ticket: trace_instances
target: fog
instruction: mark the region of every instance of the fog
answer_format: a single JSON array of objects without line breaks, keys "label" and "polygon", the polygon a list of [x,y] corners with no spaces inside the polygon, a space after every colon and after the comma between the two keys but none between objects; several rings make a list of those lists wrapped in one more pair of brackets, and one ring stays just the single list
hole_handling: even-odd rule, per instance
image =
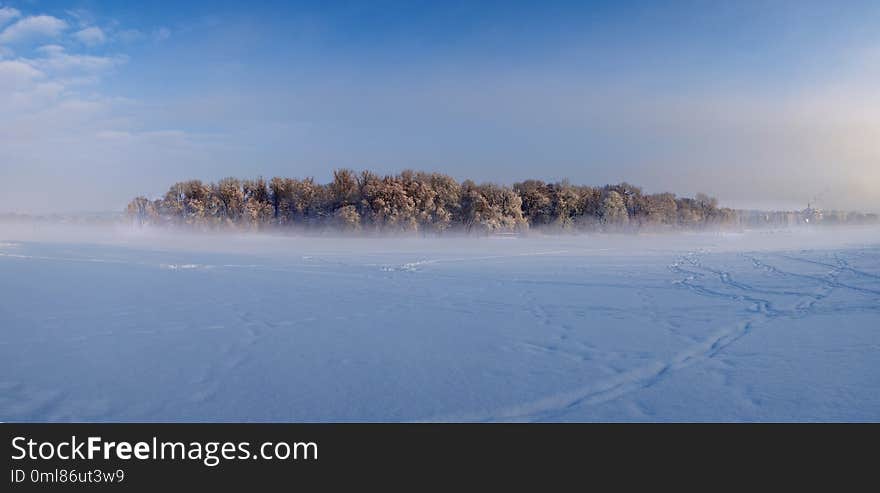
[{"label": "fog", "polygon": [[324,232],[309,234],[284,232],[270,233],[246,232],[197,232],[156,227],[141,227],[124,224],[65,224],[42,221],[24,222],[0,223],[0,242],[23,242],[103,245],[142,250],[218,253],[276,257],[311,255],[457,255],[473,256],[499,254],[515,255],[536,251],[551,251],[560,254],[667,254],[690,251],[743,251],[856,248],[880,244],[880,226],[799,226],[787,228],[745,229],[733,228],[706,231],[562,234],[533,231],[518,235],[471,235],[451,233],[440,235],[399,234],[371,235]]}]

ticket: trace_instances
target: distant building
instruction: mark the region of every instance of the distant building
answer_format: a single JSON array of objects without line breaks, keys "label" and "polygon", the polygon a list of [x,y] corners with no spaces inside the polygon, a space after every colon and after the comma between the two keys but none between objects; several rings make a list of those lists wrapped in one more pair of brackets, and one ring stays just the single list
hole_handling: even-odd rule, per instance
[{"label": "distant building", "polygon": [[801,212],[803,222],[807,223],[811,223],[820,222],[823,218],[823,213],[821,209],[813,208],[811,204],[812,203],[808,203],[808,207]]}]

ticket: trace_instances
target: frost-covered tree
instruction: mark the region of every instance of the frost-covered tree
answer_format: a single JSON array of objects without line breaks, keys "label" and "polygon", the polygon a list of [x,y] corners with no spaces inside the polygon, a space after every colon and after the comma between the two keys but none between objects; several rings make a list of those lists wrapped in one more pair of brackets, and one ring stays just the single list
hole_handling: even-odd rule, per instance
[{"label": "frost-covered tree", "polygon": [[[669,193],[645,195],[640,188],[626,183],[596,187],[571,185],[567,180],[551,183],[528,179],[509,187],[491,183],[477,184],[469,180],[460,183],[448,175],[407,170],[395,175],[380,176],[367,170],[357,174],[349,169],[335,170],[332,182],[322,186],[311,178],[300,179],[276,177],[267,182],[262,178],[243,180],[228,178],[208,184],[193,180],[174,183],[161,198],[151,202],[145,197],[138,197],[129,204],[126,212],[138,224],[161,223],[209,228],[222,227],[261,228],[271,225],[318,229],[330,227],[352,230],[440,232],[456,229],[485,232],[521,231],[530,227],[560,229],[590,229],[628,224],[635,227],[647,224],[664,224],[688,227],[728,224],[743,220],[736,211],[720,208],[716,199],[700,193],[694,198],[678,198]],[[829,214],[829,222],[845,220]]]},{"label": "frost-covered tree", "polygon": [[153,203],[147,197],[139,196],[132,200],[128,205],[126,211],[129,218],[136,224],[141,226],[153,223],[157,220],[159,215]]},{"label": "frost-covered tree", "polygon": [[360,216],[355,205],[345,205],[335,210],[334,217],[336,221],[336,225],[341,229],[345,231],[357,231],[361,229],[361,220]]},{"label": "frost-covered tree", "polygon": [[430,211],[430,224],[432,230],[439,231],[444,231],[452,227],[454,219],[459,212],[461,191],[460,185],[452,177],[437,173],[433,173],[426,177],[432,192],[432,199]]},{"label": "frost-covered tree", "polygon": [[578,206],[579,196],[575,188],[566,180],[550,185],[549,188],[550,192],[553,223],[555,226],[567,229],[573,226],[578,210]]},{"label": "frost-covered tree", "polygon": [[619,225],[626,224],[629,220],[625,202],[623,197],[616,191],[612,190],[607,192],[602,202],[600,210],[600,216],[603,223],[611,225]]},{"label": "frost-covered tree", "polygon": [[553,219],[553,205],[548,187],[543,181],[537,180],[527,180],[520,183],[516,183],[513,187],[520,197],[522,204],[522,208],[523,216],[534,226],[550,224]]},{"label": "frost-covered tree", "polygon": [[645,197],[646,203],[646,218],[649,223],[660,224],[675,224],[677,220],[677,205],[675,195],[670,193],[661,193],[649,195]]},{"label": "frost-covered tree", "polygon": [[353,171],[346,169],[342,169],[334,171],[333,181],[329,185],[330,201],[330,205],[333,210],[346,206],[358,204],[360,200],[360,189],[358,185],[357,177]]},{"label": "frost-covered tree", "polygon": [[220,206],[218,212],[221,222],[228,224],[233,224],[238,223],[244,214],[244,204],[245,200],[240,180],[230,177],[221,180],[212,188],[213,192],[217,196]]},{"label": "frost-covered tree", "polygon": [[242,194],[244,201],[244,206],[245,218],[253,228],[258,228],[262,225],[268,224],[273,216],[273,209],[269,190],[264,179],[260,177],[256,180],[245,180],[242,184]]}]

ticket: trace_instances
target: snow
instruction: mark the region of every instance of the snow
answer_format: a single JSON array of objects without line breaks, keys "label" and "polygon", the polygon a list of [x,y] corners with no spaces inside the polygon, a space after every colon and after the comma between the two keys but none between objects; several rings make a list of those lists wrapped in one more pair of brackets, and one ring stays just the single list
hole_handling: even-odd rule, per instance
[{"label": "snow", "polygon": [[880,230],[865,228],[752,231],[722,234],[541,236],[521,238],[326,238],[256,235],[193,235],[106,228],[0,225],[0,421],[880,421]]}]

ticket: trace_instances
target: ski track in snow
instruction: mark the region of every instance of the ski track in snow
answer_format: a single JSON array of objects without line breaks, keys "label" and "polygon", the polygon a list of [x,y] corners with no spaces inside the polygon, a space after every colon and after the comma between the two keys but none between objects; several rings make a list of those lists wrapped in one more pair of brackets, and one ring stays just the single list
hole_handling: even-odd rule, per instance
[{"label": "ski track in snow", "polygon": [[[880,294],[878,290],[856,287],[836,281],[841,272],[848,272],[872,279],[880,279],[880,276],[856,270],[838,256],[838,264],[831,264],[785,255],[779,257],[820,265],[832,269],[824,276],[805,275],[785,271],[762,260],[755,254],[743,254],[755,267],[780,276],[801,278],[819,284],[813,293],[788,290],[773,290],[757,288],[736,280],[731,273],[704,265],[705,252],[692,252],[682,256],[669,266],[671,272],[685,276],[672,282],[700,296],[727,301],[746,303],[749,311],[753,313],[741,322],[683,350],[668,360],[660,360],[616,375],[575,390],[545,397],[534,402],[512,406],[486,415],[463,415],[440,418],[440,421],[474,421],[489,422],[504,421],[523,422],[553,420],[572,408],[601,404],[654,385],[674,372],[713,358],[729,346],[749,334],[756,326],[782,317],[797,318],[809,316],[819,302],[831,295],[836,288],[849,289],[868,294]],[[777,309],[772,301],[759,297],[760,294],[795,297],[799,300],[792,309]],[[708,275],[715,276],[729,290],[725,291],[708,287],[701,281]]]},{"label": "ski track in snow", "polygon": [[728,346],[753,330],[751,321],[734,329],[722,331],[699,344],[695,344],[666,361],[657,361],[651,364],[627,371],[576,390],[546,397],[534,402],[515,406],[498,411],[486,416],[472,415],[446,418],[441,421],[517,422],[528,422],[542,420],[552,420],[571,408],[601,404],[621,397],[634,391],[654,385],[671,373],[714,356]]}]

